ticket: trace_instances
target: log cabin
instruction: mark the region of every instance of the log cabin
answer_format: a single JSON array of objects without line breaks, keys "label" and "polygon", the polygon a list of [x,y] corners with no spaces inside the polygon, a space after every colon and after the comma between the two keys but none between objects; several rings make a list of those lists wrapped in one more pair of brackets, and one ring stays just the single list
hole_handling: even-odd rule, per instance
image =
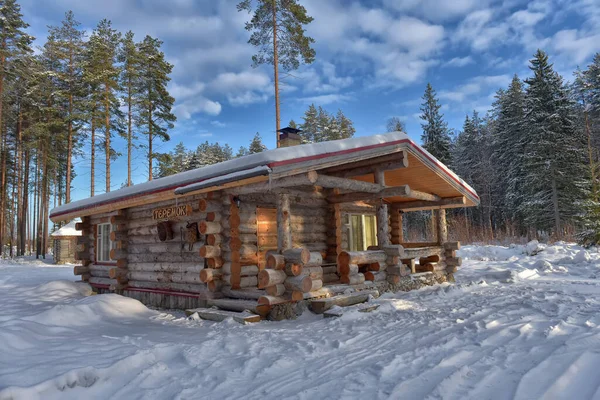
[{"label": "log cabin", "polygon": [[[114,292],[137,299],[150,306],[178,309],[213,307],[231,311],[250,310],[264,317],[280,306],[369,290],[403,290],[414,287],[416,281],[435,283],[450,279],[462,261],[455,255],[460,243],[448,241],[446,209],[479,205],[479,197],[469,185],[405,134],[401,132],[302,145],[295,129],[285,128],[281,131],[281,147],[139,184],[60,206],[52,210],[50,218],[56,222],[82,218],[75,226],[82,234],[77,240],[77,258],[82,263],[73,271],[99,293]],[[403,240],[403,213],[432,209],[435,215],[435,240],[427,243],[411,243]]]},{"label": "log cabin", "polygon": [[71,221],[54,232],[50,235],[53,242],[52,246],[54,262],[57,264],[67,264],[76,263],[75,252],[77,244],[77,240],[82,234],[82,232],[76,229],[76,223],[81,222],[78,218]]}]

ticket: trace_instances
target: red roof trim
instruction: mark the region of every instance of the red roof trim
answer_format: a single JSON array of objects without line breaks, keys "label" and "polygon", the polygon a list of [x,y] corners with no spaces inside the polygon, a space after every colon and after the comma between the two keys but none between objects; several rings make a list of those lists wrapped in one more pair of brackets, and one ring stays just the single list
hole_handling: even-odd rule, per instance
[{"label": "red roof trim", "polygon": [[[410,139],[403,139],[391,142],[387,142],[366,146],[317,155],[303,157],[274,162],[267,164],[270,168],[318,159],[320,159],[336,155],[350,154],[355,152],[405,143],[407,143],[434,164],[442,169],[445,174],[473,196],[478,199],[480,198],[475,192],[467,188],[461,181],[444,169],[438,161],[428,154]],[[147,195],[155,194],[175,189],[179,187],[201,182],[207,179],[202,179],[192,182],[188,182],[183,185],[175,185],[151,191],[143,192],[120,198],[109,200],[92,205],[86,206],[56,214],[51,214],[50,218],[56,217],[67,214],[71,214],[75,212],[97,207],[109,204],[127,200]]]}]

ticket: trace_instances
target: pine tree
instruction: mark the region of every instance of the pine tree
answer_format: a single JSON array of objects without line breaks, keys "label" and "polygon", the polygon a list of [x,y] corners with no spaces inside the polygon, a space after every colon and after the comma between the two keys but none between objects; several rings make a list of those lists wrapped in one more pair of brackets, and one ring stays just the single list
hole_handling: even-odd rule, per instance
[{"label": "pine tree", "polygon": [[314,139],[315,142],[320,142],[327,141],[331,134],[331,130],[332,126],[331,123],[332,118],[326,110],[319,106],[317,110],[317,116],[316,120],[317,128]]},{"label": "pine tree", "polygon": [[170,80],[169,76],[172,71],[173,66],[166,61],[164,54],[160,49],[162,42],[147,35],[139,45],[140,66],[139,71],[139,84],[138,89],[140,94],[139,109],[136,124],[148,138],[148,160],[149,180],[152,180],[153,162],[153,141],[157,138],[163,141],[171,140],[167,132],[172,127],[176,118],[172,111],[175,99],[168,92],[167,85]]},{"label": "pine tree", "polygon": [[132,186],[131,170],[132,156],[132,151],[135,146],[133,141],[137,139],[133,131],[134,114],[136,111],[136,106],[140,101],[139,69],[141,61],[137,46],[134,40],[134,35],[132,31],[128,31],[124,36],[118,58],[118,61],[123,65],[120,80],[120,84],[123,91],[122,101],[126,104],[127,108],[127,186]]},{"label": "pine tree", "polygon": [[336,120],[337,128],[339,132],[339,139],[345,139],[353,137],[355,132],[356,132],[352,121],[345,116],[341,109],[338,109],[335,120]]},{"label": "pine tree", "polygon": [[498,91],[494,105],[494,112],[496,116],[497,122],[492,141],[493,149],[492,158],[498,170],[504,172],[498,175],[498,191],[504,193],[500,206],[505,219],[513,224],[523,220],[523,215],[518,214],[520,207],[524,200],[523,195],[523,182],[526,171],[524,164],[525,158],[524,145],[527,135],[524,124],[525,116],[524,92],[521,80],[515,75],[506,91]]},{"label": "pine tree", "polygon": [[293,119],[288,123],[288,127],[296,129],[299,129],[295,121]]},{"label": "pine tree", "polygon": [[59,65],[58,78],[60,100],[64,105],[66,111],[67,139],[65,199],[66,204],[71,201],[72,161],[74,150],[80,147],[79,132],[79,127],[82,116],[81,106],[84,95],[84,89],[82,75],[84,44],[83,40],[85,32],[79,29],[80,23],[76,21],[72,11],[67,11],[60,27],[49,27],[49,35],[53,37]]},{"label": "pine tree", "polygon": [[274,73],[277,147],[279,147],[280,113],[279,84],[279,65],[286,71],[298,69],[301,60],[306,64],[313,63],[315,56],[315,51],[310,47],[315,40],[305,35],[304,26],[312,22],[313,18],[307,15],[306,9],[295,0],[243,0],[237,6],[238,11],[246,11],[253,14],[251,20],[247,22],[245,28],[253,33],[248,42],[259,49],[257,54],[252,57],[254,66],[265,64],[273,65]]},{"label": "pine tree", "polygon": [[401,132],[405,132],[405,125],[403,121],[399,118],[397,117],[393,117],[389,119],[388,120],[386,124],[386,128],[388,132],[394,132],[398,131]]},{"label": "pine tree", "polygon": [[6,172],[8,159],[6,124],[3,118],[3,109],[4,87],[5,80],[10,78],[10,66],[14,58],[27,53],[31,51],[30,46],[33,38],[23,30],[29,26],[23,21],[20,7],[15,0],[4,0],[0,5],[0,19],[2,22],[0,25],[0,170],[0,257],[2,256],[6,222],[4,217],[7,201],[7,176]]},{"label": "pine tree", "polygon": [[111,161],[115,159],[117,155],[111,145],[111,141],[114,131],[121,136],[123,131],[122,122],[123,117],[117,93],[120,88],[119,82],[120,68],[116,65],[118,50],[122,35],[112,28],[112,24],[109,20],[103,19],[94,30],[88,42],[89,53],[87,77],[97,83],[100,90],[97,107],[102,116],[101,122],[104,132],[102,140],[105,155],[106,185],[106,192],[110,192],[111,188],[110,177],[110,171]]},{"label": "pine tree", "polygon": [[574,127],[573,104],[563,83],[562,77],[555,72],[544,51],[538,50],[530,62],[530,67],[534,75],[525,81],[527,85],[525,101],[525,122],[528,135],[524,146],[526,154],[525,163],[526,173],[523,184],[527,199],[522,206],[523,214],[530,225],[540,230],[553,231],[556,236],[561,237],[563,222],[573,222],[588,191],[589,178],[586,171],[585,150],[585,139]]},{"label": "pine tree", "polygon": [[250,154],[248,148],[247,148],[244,146],[240,146],[237,153],[236,152],[235,158],[237,158],[245,156],[249,154]]},{"label": "pine tree", "polygon": [[423,146],[429,152],[440,161],[445,164],[449,164],[451,157],[451,141],[447,125],[443,118],[443,114],[440,113],[440,106],[436,94],[430,83],[428,83],[423,98],[423,102],[421,106],[421,114],[420,118],[425,122],[421,124],[423,131],[421,138]]},{"label": "pine tree", "polygon": [[319,130],[317,118],[318,116],[318,112],[316,106],[312,103],[305,112],[303,118],[303,122],[301,126],[301,135],[303,143],[313,143],[318,141],[317,137]]},{"label": "pine tree", "polygon": [[248,149],[249,154],[253,154],[262,152],[266,150],[266,146],[262,143],[261,135],[257,132],[251,142]]}]

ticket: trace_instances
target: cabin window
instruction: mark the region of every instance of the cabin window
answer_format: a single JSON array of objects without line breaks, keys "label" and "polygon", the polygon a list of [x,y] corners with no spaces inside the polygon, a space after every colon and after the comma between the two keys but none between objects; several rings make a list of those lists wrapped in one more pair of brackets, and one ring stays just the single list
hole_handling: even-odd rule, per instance
[{"label": "cabin window", "polygon": [[374,215],[351,214],[350,216],[349,237],[350,251],[364,251],[370,246],[377,246],[376,231],[377,233],[376,219]]},{"label": "cabin window", "polygon": [[110,250],[115,248],[114,242],[110,241],[110,234],[112,230],[112,225],[108,223],[102,224],[97,224],[97,249],[96,258],[97,262],[110,262]]}]

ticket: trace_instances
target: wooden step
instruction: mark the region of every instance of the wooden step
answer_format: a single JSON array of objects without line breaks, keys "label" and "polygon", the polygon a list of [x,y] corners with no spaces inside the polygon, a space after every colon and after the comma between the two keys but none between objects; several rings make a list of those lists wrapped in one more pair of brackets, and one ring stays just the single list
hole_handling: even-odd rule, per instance
[{"label": "wooden step", "polygon": [[333,297],[311,300],[310,304],[312,312],[316,314],[321,314],[335,306],[345,307],[361,303],[368,302],[369,296],[378,297],[380,293],[376,290],[366,290],[362,291],[349,294],[333,296]]},{"label": "wooden step", "polygon": [[239,312],[227,311],[214,308],[199,308],[197,309],[189,309],[185,311],[188,316],[192,315],[197,313],[199,317],[203,319],[212,321],[221,322],[230,317],[235,321],[244,324],[259,322],[262,318],[258,315],[246,312]]}]

